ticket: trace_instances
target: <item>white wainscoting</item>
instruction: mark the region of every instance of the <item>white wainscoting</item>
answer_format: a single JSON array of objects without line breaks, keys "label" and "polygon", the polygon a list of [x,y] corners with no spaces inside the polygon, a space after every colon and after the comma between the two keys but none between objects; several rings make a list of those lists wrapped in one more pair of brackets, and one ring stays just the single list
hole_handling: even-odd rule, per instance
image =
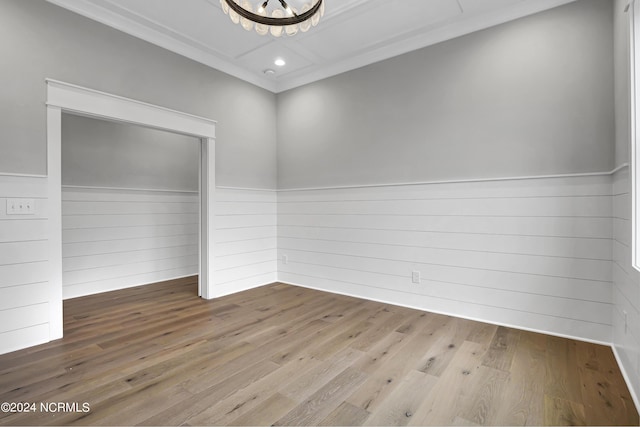
[{"label": "white wainscoting", "polygon": [[219,188],[216,191],[215,219],[216,239],[214,254],[216,297],[272,283],[277,280],[277,194],[274,190]]},{"label": "white wainscoting", "polygon": [[[215,218],[216,240],[214,249],[216,294],[221,295],[279,281],[470,318],[600,342],[611,342],[612,322],[616,347],[625,367],[637,383],[640,334],[638,308],[640,278],[630,268],[628,183],[624,171],[616,173],[614,186],[610,176],[565,177],[499,181],[291,191],[272,191],[217,188]],[[175,260],[194,259],[183,265],[192,268],[171,276],[197,273],[197,194],[125,192],[94,189],[65,188],[64,197],[65,278],[76,280],[65,285],[65,298],[164,279],[154,274],[180,268]],[[46,178],[0,176],[0,353],[48,341],[47,283],[48,279]],[[6,197],[35,198],[37,215],[6,217]],[[629,330],[624,334],[621,310],[627,311]],[[420,284],[411,283],[411,271],[421,272]],[[135,270],[135,265],[152,265],[152,270]],[[124,268],[114,276],[112,268]]]},{"label": "white wainscoting", "polygon": [[[63,192],[63,271],[64,299],[198,274],[198,194],[187,192],[64,187]],[[229,189],[216,189],[214,264],[215,295],[220,296],[277,281],[276,191]]]},{"label": "white wainscoting", "polygon": [[[631,201],[629,168],[625,168],[613,175],[613,305],[613,344],[620,365],[627,378],[627,383],[636,397],[640,395],[640,273],[631,266]],[[625,312],[627,319],[627,327],[625,328]]]},{"label": "white wainscoting", "polygon": [[63,249],[63,295],[65,299],[130,287],[198,274],[199,197],[197,192],[162,191],[63,187],[62,198]]},{"label": "white wainscoting", "polygon": [[[33,177],[0,175],[0,354],[42,343],[47,342],[50,336],[49,322],[48,255],[48,221],[47,198],[47,180],[43,177]],[[35,215],[6,215],[7,198],[24,198],[33,199],[35,204]]]},{"label": "white wainscoting", "polygon": [[[611,338],[612,298],[611,268],[612,234],[612,184],[610,175],[589,176],[350,188],[280,191],[278,195],[278,231],[279,281],[468,318],[598,342],[609,343]],[[412,271],[420,271],[420,283],[412,284]]]}]

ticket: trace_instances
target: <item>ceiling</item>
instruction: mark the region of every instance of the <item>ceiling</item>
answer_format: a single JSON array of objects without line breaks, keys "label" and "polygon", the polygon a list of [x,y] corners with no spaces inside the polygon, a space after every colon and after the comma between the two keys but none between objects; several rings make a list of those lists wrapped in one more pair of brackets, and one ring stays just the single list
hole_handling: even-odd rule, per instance
[{"label": "ceiling", "polygon": [[[436,43],[574,1],[570,0],[325,0],[325,14],[318,25],[307,32],[288,37],[261,36],[232,23],[222,10],[219,0],[47,0],[60,6],[276,93]],[[276,58],[285,59],[286,65],[279,67],[273,64]],[[273,69],[276,73],[264,74],[265,69]],[[303,0],[288,0],[292,5]]]}]

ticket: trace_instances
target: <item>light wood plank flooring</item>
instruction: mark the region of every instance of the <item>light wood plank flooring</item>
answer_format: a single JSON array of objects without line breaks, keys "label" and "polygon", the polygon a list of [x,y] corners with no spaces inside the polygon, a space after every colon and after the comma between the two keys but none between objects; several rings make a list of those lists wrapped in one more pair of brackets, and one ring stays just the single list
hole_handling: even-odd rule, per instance
[{"label": "light wood plank flooring", "polygon": [[[19,425],[426,425],[638,425],[638,415],[609,347],[595,345],[280,284],[275,284],[208,302],[197,298],[195,279],[191,278],[65,301],[65,339],[0,356],[0,402],[77,403],[79,411],[65,412],[0,413],[0,424]],[[82,412],[84,402],[89,403],[89,412]]]}]

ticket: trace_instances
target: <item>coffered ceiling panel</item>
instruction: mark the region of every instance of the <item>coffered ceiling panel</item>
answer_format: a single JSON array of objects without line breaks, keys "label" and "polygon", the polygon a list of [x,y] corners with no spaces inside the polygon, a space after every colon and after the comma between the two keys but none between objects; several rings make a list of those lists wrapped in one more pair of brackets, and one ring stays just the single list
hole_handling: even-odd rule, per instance
[{"label": "coffered ceiling panel", "polygon": [[401,39],[405,35],[417,30],[423,30],[442,22],[453,18],[461,14],[461,9],[457,1],[445,0],[405,0],[383,1],[372,0],[366,8],[353,10],[344,14],[330,22],[318,27],[315,31],[302,35],[303,41],[306,47],[325,60],[334,61],[367,51],[373,47],[386,44],[390,41]]},{"label": "coffered ceiling panel", "polygon": [[[314,65],[315,63],[291,49],[285,44],[273,42],[262,48],[254,50],[238,58],[235,63],[257,74],[264,74],[266,77],[275,80],[285,78],[287,74],[294,72],[303,72],[306,68]],[[283,66],[278,66],[273,62],[279,58],[287,63]],[[265,73],[265,70],[272,70],[274,73]]]},{"label": "coffered ceiling panel", "polygon": [[[325,0],[325,16],[308,32],[289,37],[260,36],[255,31],[249,32],[232,23],[222,10],[219,0],[47,0],[65,8],[274,92],[279,92],[439,42],[567,3],[576,0]],[[299,7],[310,0],[288,0],[291,5]],[[278,68],[273,62],[278,56],[288,63]],[[265,69],[273,69],[275,73],[265,74]],[[251,0],[255,5],[261,0]]]}]

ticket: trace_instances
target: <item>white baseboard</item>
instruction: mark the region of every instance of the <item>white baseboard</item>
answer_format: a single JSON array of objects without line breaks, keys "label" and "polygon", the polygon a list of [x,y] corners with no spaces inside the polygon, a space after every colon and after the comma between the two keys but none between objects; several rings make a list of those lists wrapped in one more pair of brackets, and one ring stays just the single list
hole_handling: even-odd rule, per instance
[{"label": "white baseboard", "polygon": [[387,304],[438,314],[474,321],[526,331],[564,338],[611,347],[612,343],[608,342],[579,337],[532,328],[528,328],[511,324],[492,321],[486,319],[476,318],[469,316],[463,316],[457,313],[435,310],[426,310],[420,307],[377,299],[348,293],[324,289],[320,287],[309,286],[301,284],[278,280],[278,283],[301,287],[335,294]]},{"label": "white baseboard", "polygon": [[620,355],[615,345],[616,344],[610,344],[611,347],[619,368],[627,385],[627,387],[630,393],[634,403],[637,411],[640,410],[640,400],[638,396],[637,392],[633,386],[630,375],[628,373]]}]

